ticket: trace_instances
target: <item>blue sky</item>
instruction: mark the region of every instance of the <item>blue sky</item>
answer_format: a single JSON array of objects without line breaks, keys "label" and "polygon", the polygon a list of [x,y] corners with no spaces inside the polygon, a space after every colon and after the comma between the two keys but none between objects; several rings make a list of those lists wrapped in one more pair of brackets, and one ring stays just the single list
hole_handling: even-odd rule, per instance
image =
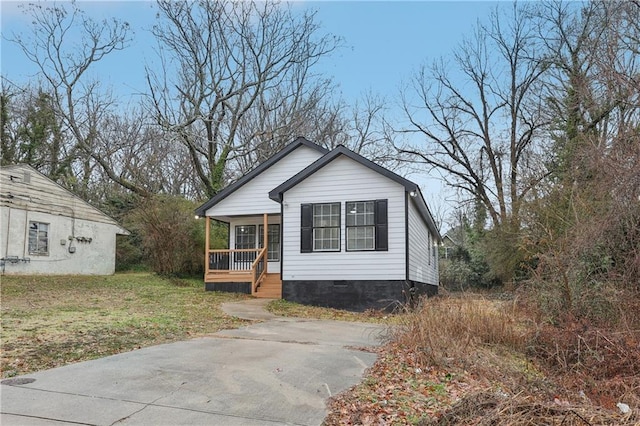
[{"label": "blue sky", "polygon": [[[346,101],[351,103],[368,91],[385,97],[392,111],[397,100],[400,87],[420,65],[449,54],[473,29],[477,22],[486,20],[498,3],[482,1],[408,1],[404,2],[360,1],[306,1],[292,3],[293,8],[310,8],[317,11],[317,19],[324,31],[342,37],[345,47],[323,61],[316,70],[333,78]],[[95,75],[104,87],[112,87],[115,95],[125,102],[145,90],[144,65],[155,59],[155,43],[149,32],[155,18],[153,2],[140,1],[78,1],[80,8],[96,19],[115,17],[129,22],[134,32],[132,43],[126,50],[112,54],[94,69]],[[34,79],[36,71],[15,45],[6,40],[12,33],[28,31],[31,20],[20,11],[19,5],[28,3],[0,0],[2,38],[0,57],[0,70],[3,76],[18,84]],[[432,206],[445,198],[443,185],[427,173],[409,176],[422,186],[428,201]]]},{"label": "blue sky", "polygon": [[[292,3],[294,8],[310,8],[317,11],[317,17],[324,31],[343,37],[345,47],[322,62],[318,70],[334,79],[347,100],[352,100],[368,90],[392,97],[396,95],[399,87],[419,65],[447,54],[467,35],[479,19],[485,19],[497,3],[480,1],[411,1],[407,2],[335,1],[306,1]],[[144,64],[153,60],[155,43],[148,31],[154,21],[153,3],[146,1],[78,1],[79,6],[93,17],[100,18],[113,16],[128,21],[135,33],[131,45],[124,51],[114,53],[103,61],[94,71],[104,85],[113,85],[116,94],[124,96],[145,90]],[[24,57],[17,47],[5,39],[15,32],[23,32],[29,30],[30,20],[20,10],[19,5],[28,3],[0,0],[0,11],[2,15],[1,73],[14,82],[23,82],[33,78],[36,70]]]}]

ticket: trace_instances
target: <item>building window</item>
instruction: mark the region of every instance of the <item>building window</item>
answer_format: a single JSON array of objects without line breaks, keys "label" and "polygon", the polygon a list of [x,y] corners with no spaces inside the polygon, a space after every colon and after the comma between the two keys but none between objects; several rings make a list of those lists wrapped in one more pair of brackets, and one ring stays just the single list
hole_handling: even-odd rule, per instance
[{"label": "building window", "polygon": [[[349,209],[346,214],[347,219],[348,239],[347,237],[348,250],[365,250],[388,251],[387,200],[377,200],[375,201],[353,202],[344,203]],[[325,204],[301,204],[301,241],[300,252],[305,253],[320,251],[340,251],[341,247],[340,222],[341,218],[340,203],[327,203]],[[355,206],[355,214],[350,212]]]},{"label": "building window", "polygon": [[[280,224],[269,224],[267,229],[268,235],[268,240],[267,255],[268,261],[279,261],[280,257]],[[259,246],[264,248],[264,225],[259,225]]]},{"label": "building window", "polygon": [[340,251],[340,203],[325,203],[321,204],[301,204],[301,252],[306,253],[316,251]]},{"label": "building window", "polygon": [[[240,225],[235,227],[235,249],[241,250],[242,249],[256,249],[256,225]],[[240,262],[244,263],[251,262],[256,258],[256,252],[241,252],[234,255],[235,262]]]},{"label": "building window", "polygon": [[346,251],[375,250],[375,206],[374,201],[361,201],[357,202],[346,202]]},{"label": "building window", "polygon": [[327,203],[325,204],[313,204],[313,251],[340,251],[340,203]]},{"label": "building window", "polygon": [[48,255],[48,242],[49,224],[45,223],[37,222],[29,222],[29,254],[34,255]]}]

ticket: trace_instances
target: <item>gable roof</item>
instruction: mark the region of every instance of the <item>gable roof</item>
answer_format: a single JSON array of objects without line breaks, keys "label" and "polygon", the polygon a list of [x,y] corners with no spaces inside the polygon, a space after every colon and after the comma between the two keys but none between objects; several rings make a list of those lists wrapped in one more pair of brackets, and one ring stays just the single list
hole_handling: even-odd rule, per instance
[{"label": "gable roof", "polygon": [[338,146],[274,189],[269,192],[269,197],[276,202],[282,202],[282,198],[284,193],[304,180],[340,156],[343,155],[403,186],[418,209],[423,219],[427,225],[437,236],[440,243],[441,237],[418,185],[350,150],[342,145]]},{"label": "gable roof", "polygon": [[299,137],[287,145],[281,150],[262,163],[233,183],[225,188],[209,200],[197,208],[194,212],[199,216],[204,216],[207,210],[226,198],[234,192],[246,184],[266,170],[299,147],[304,145],[317,151],[324,155],[329,152],[327,149],[310,141],[303,137]]},{"label": "gable roof", "polygon": [[396,174],[381,166],[350,150],[342,145],[338,146],[292,177],[268,193],[269,197],[276,202],[282,202],[282,194],[316,172],[341,155],[343,155],[363,165],[404,186],[408,192],[417,190],[418,186],[414,183]]},{"label": "gable roof", "polygon": [[22,209],[63,216],[67,216],[90,221],[110,224],[119,227],[117,233],[123,235],[129,235],[129,231],[123,228],[117,221],[40,172],[28,164],[18,164],[0,167],[0,205],[11,208]]}]

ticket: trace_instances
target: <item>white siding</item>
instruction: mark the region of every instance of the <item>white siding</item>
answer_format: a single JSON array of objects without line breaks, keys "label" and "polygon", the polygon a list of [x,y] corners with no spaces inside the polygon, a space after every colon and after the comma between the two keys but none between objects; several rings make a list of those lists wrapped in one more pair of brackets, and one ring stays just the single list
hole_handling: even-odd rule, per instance
[{"label": "white siding", "polygon": [[[404,280],[406,275],[405,266],[404,187],[376,172],[344,156],[340,156],[285,193],[283,199],[283,257],[284,263],[282,280]],[[345,201],[364,201],[377,199],[388,199],[388,251],[369,251],[349,252],[345,251]],[[327,202],[341,202],[341,252],[322,252],[300,253],[300,206],[304,203],[324,203]]]},{"label": "white siding", "polygon": [[280,204],[269,199],[268,193],[282,183],[319,158],[322,154],[314,149],[301,145],[293,151],[267,169],[214,206],[207,210],[206,216],[220,216],[249,215],[267,213],[280,213]]},{"label": "white siding", "polygon": [[[116,236],[119,227],[115,225],[34,211],[12,208],[2,206],[0,210],[0,220],[1,224],[0,243],[2,257],[16,256],[21,259],[29,257],[30,262],[6,263],[4,267],[4,274],[11,275],[42,274],[52,275],[57,274],[109,275],[114,273]],[[48,223],[48,255],[34,255],[29,253],[28,237],[28,227],[30,221]],[[88,240],[83,242],[77,238]]]},{"label": "white siding", "polygon": [[409,210],[408,214],[409,230],[409,280],[416,281],[436,285],[438,285],[438,270],[437,251],[435,248],[435,239],[433,234],[431,234],[426,224],[423,220],[411,197],[409,197]]}]

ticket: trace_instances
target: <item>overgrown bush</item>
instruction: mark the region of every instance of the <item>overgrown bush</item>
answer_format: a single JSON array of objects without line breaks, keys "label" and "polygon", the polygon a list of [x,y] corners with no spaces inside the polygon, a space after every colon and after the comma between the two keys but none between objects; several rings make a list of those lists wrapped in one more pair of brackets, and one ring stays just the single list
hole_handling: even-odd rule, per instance
[{"label": "overgrown bush", "polygon": [[147,199],[127,215],[125,225],[132,233],[139,236],[144,260],[152,271],[162,275],[175,275],[198,276],[203,274],[204,266],[204,221],[194,219],[195,203],[179,197],[157,195]]}]

